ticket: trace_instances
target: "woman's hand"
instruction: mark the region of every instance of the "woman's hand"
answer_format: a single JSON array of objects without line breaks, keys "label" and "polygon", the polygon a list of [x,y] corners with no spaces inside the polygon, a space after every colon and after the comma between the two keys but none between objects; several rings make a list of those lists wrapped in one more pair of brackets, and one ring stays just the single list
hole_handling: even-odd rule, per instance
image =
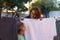
[{"label": "woman's hand", "polygon": [[24,21],[24,17],[21,17],[20,20],[20,22],[23,22]]}]

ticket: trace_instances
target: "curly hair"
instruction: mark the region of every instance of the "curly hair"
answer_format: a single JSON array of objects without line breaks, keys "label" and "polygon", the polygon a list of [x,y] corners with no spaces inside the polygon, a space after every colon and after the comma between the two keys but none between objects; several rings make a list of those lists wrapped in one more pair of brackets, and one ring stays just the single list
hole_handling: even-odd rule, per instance
[{"label": "curly hair", "polygon": [[31,12],[34,10],[36,14],[34,15],[36,16],[35,19],[36,19],[40,18],[42,13],[41,12],[40,8],[38,7],[32,7],[30,11],[29,17],[30,15],[31,17]]},{"label": "curly hair", "polygon": [[23,26],[24,28],[24,23],[20,22],[17,24],[17,29],[18,35],[19,33],[22,29]]}]

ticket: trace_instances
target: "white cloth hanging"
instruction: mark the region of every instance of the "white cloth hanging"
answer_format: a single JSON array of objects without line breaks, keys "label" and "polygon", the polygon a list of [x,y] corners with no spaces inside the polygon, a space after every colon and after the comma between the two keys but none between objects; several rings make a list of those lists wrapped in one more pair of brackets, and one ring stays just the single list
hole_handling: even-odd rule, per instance
[{"label": "white cloth hanging", "polygon": [[56,20],[53,18],[45,18],[41,20],[39,19],[29,19],[25,18],[23,22],[24,23],[26,27],[25,36],[26,40],[53,40],[54,36],[57,36],[56,27],[56,22],[55,24]]}]

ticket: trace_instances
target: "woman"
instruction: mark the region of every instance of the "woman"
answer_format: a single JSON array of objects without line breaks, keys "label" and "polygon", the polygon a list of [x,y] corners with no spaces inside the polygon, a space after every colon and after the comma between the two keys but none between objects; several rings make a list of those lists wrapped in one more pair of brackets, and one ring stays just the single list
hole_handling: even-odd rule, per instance
[{"label": "woman", "polygon": [[[32,10],[31,8],[30,12],[29,16],[28,16],[24,18],[28,18],[39,19],[41,20],[42,18],[41,17],[41,13],[42,15],[40,8],[38,7],[32,7]],[[22,17],[21,16],[20,21],[23,21],[25,19]]]},{"label": "woman", "polygon": [[26,18],[30,18],[37,19],[41,18],[41,14],[42,14],[40,9],[37,7],[33,7],[30,11],[29,17],[28,15]]}]

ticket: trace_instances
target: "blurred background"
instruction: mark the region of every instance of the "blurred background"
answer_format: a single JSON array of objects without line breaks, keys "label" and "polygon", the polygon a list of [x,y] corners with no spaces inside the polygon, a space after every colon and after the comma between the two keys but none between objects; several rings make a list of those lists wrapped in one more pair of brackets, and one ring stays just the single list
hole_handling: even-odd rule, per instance
[{"label": "blurred background", "polygon": [[58,35],[57,38],[56,36],[54,40],[60,40],[60,0],[0,0],[0,16],[3,17],[9,17],[16,18],[25,17],[29,15],[29,11],[33,6],[37,6],[41,9],[42,13],[42,17],[47,18],[53,17],[56,18],[57,22],[56,20],[57,31]]},{"label": "blurred background", "polygon": [[0,0],[0,16],[9,17],[24,17],[29,15],[29,11],[33,6],[37,6],[41,9],[42,13],[42,16],[46,18],[51,17],[57,17],[57,15],[59,19],[60,13],[60,0]]}]

